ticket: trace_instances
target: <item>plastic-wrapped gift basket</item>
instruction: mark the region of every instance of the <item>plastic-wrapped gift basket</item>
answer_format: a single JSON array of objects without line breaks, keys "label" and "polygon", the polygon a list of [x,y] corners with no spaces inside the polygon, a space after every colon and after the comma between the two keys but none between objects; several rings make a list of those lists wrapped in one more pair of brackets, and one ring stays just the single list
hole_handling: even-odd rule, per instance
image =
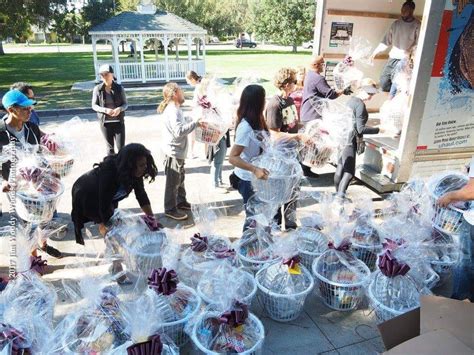
[{"label": "plastic-wrapped gift basket", "polygon": [[365,288],[369,282],[370,272],[369,268],[361,261],[353,256],[350,251],[350,242],[344,239],[336,249],[332,243],[329,244],[329,249],[314,261],[312,267],[313,274],[316,280],[316,289],[323,301],[327,306],[336,310],[346,311],[355,309],[359,304],[363,298],[365,293]]},{"label": "plastic-wrapped gift basket", "polygon": [[197,287],[198,294],[205,303],[209,304],[220,303],[222,298],[227,296],[230,291],[235,295],[235,299],[240,302],[250,306],[257,291],[257,286],[253,275],[246,271],[232,267],[231,263],[227,263],[218,266],[215,270],[208,271],[202,278]]},{"label": "plastic-wrapped gift basket", "polygon": [[70,149],[68,149],[68,144],[61,139],[61,137],[54,135],[45,135],[41,137],[41,144],[43,148],[42,153],[43,156],[48,163],[49,167],[58,175],[62,177],[68,176],[71,171],[74,164],[74,158],[70,152]]},{"label": "plastic-wrapped gift basket", "polygon": [[298,254],[301,260],[301,264],[305,266],[310,271],[314,260],[327,250],[327,246],[328,242],[327,238],[322,232],[315,228],[303,226],[299,228],[294,232],[296,235],[296,245],[298,250]]},{"label": "plastic-wrapped gift basket", "polygon": [[203,312],[196,320],[191,330],[191,335],[194,346],[199,354],[205,354],[209,355],[220,354],[228,354],[232,353],[237,354],[253,355],[262,354],[265,333],[263,325],[257,317],[248,311],[247,305],[236,302],[224,312],[210,309]]},{"label": "plastic-wrapped gift basket", "polygon": [[148,284],[150,288],[145,294],[152,306],[148,314],[152,314],[159,319],[159,327],[179,348],[189,342],[189,338],[185,332],[185,327],[191,318],[199,311],[201,304],[201,300],[196,291],[191,288],[186,286],[178,281],[178,276],[174,270],[167,270],[165,267],[157,270],[153,270],[148,278]]},{"label": "plastic-wrapped gift basket", "polygon": [[314,282],[312,275],[305,267],[300,264],[298,256],[281,261],[277,261],[264,267],[255,276],[259,292],[258,296],[266,312],[273,319],[277,321],[284,322],[291,321],[299,317],[303,309],[306,298],[313,288]]},{"label": "plastic-wrapped gift basket", "polygon": [[380,108],[381,125],[389,130],[398,132],[402,130],[406,111],[406,109],[408,106],[408,96],[404,94],[400,94],[391,100],[385,101]]},{"label": "plastic-wrapped gift basket", "polygon": [[151,228],[146,222],[144,216],[137,216],[127,215],[119,210],[113,217],[111,222],[112,226],[107,234],[106,239],[107,245],[122,257],[127,269],[127,271],[137,276],[147,276],[151,270],[162,266],[162,249],[163,245],[166,240],[166,235],[164,231],[157,228]]},{"label": "plastic-wrapped gift basket", "polygon": [[[446,207],[436,206],[434,224],[447,233],[458,233],[461,227],[463,220],[463,214],[465,211],[473,208],[472,203],[468,202],[462,203],[452,204]],[[462,174],[455,172],[446,172],[434,176],[428,181],[428,186],[434,204],[438,198],[439,198],[446,193],[460,189],[468,183],[468,177]]]},{"label": "plastic-wrapped gift basket", "polygon": [[397,259],[392,256],[389,250],[379,255],[378,270],[373,274],[371,282],[367,290],[368,297],[371,305],[375,311],[376,316],[379,321],[383,322],[419,307],[420,301],[420,292],[414,280],[407,274],[410,268],[407,264],[398,262]]},{"label": "plastic-wrapped gift basket", "polygon": [[382,251],[382,246],[379,234],[377,230],[372,223],[363,219],[359,219],[356,223],[351,240],[351,250],[354,256],[365,263],[372,272],[375,268],[377,259],[377,255]]},{"label": "plastic-wrapped gift basket", "polygon": [[64,191],[64,187],[60,180],[54,176],[52,171],[41,163],[39,159],[35,157],[21,159],[18,164],[16,174],[17,191],[16,192],[16,211],[19,217],[25,221],[38,224],[50,221],[52,218],[60,197]]},{"label": "plastic-wrapped gift basket", "polygon": [[315,120],[309,123],[304,133],[311,137],[311,138],[304,146],[300,153],[302,164],[307,166],[316,168],[324,166],[330,159],[333,156],[334,152],[337,148],[334,143],[330,138],[329,133],[322,127],[320,120]]},{"label": "plastic-wrapped gift basket", "polygon": [[429,261],[435,272],[436,272],[441,276],[449,273],[458,262],[460,258],[460,246],[458,240],[458,236],[453,236],[445,232],[435,225],[433,227],[432,239],[428,242],[429,244],[427,253]]},{"label": "plastic-wrapped gift basket", "polygon": [[204,94],[198,101],[199,106],[202,108],[202,113],[203,117],[195,130],[195,135],[196,141],[211,145],[217,145],[230,127],[230,121],[223,116],[218,108],[211,103],[208,96]]},{"label": "plastic-wrapped gift basket", "polygon": [[193,287],[196,287],[203,274],[208,270],[214,269],[218,265],[220,264],[236,258],[236,254],[229,240],[223,236],[213,235],[202,236],[198,233],[191,238],[191,245],[185,249],[181,256],[181,260],[179,268],[180,278],[182,282]]}]

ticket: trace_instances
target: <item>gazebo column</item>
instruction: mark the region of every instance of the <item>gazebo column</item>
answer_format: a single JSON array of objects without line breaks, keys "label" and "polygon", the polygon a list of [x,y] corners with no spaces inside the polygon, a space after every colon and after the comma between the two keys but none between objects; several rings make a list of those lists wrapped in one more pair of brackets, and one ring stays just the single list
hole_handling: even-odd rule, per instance
[{"label": "gazebo column", "polygon": [[192,36],[190,35],[189,34],[187,39],[188,57],[188,70],[193,70],[192,63]]},{"label": "gazebo column", "polygon": [[164,47],[165,63],[165,78],[167,82],[170,80],[169,71],[169,67],[168,48],[168,37],[165,33],[163,43]]},{"label": "gazebo column", "polygon": [[179,59],[179,38],[176,38],[174,39],[175,43],[175,51],[176,61],[180,60]]},{"label": "gazebo column", "polygon": [[203,38],[203,52],[202,69],[203,73],[202,74],[204,75],[206,71],[205,66],[206,49],[206,45],[205,36]]},{"label": "gazebo column", "polygon": [[154,45],[155,57],[155,61],[158,61],[158,45],[159,41],[158,38],[154,38],[153,41],[154,39]]},{"label": "gazebo column", "polygon": [[140,45],[142,49],[140,53],[141,65],[142,82],[145,83],[146,81],[145,65],[144,60],[144,47],[143,36],[141,32],[139,35]]},{"label": "gazebo column", "polygon": [[199,48],[199,41],[200,41],[198,37],[198,40],[196,42],[196,59],[198,60],[200,59]]},{"label": "gazebo column", "polygon": [[121,83],[122,80],[121,71],[119,59],[119,45],[118,40],[116,35],[113,35],[113,39],[112,44],[114,57],[115,67],[115,73],[117,80],[118,83]]},{"label": "gazebo column", "polygon": [[98,63],[96,46],[97,40],[96,36],[92,36],[92,41],[93,55],[93,59],[95,76],[95,80],[99,79],[98,78]]}]

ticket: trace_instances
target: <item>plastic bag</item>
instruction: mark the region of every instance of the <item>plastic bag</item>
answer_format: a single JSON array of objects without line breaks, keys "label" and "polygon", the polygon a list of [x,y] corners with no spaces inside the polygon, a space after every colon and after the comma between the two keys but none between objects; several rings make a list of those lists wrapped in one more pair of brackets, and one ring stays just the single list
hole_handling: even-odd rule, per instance
[{"label": "plastic bag", "polygon": [[380,108],[380,123],[381,127],[388,131],[398,133],[402,131],[405,117],[407,113],[407,109],[409,106],[409,97],[401,92],[391,100],[385,101]]},{"label": "plastic bag", "polygon": [[310,167],[315,167],[315,168],[324,166],[334,154],[338,147],[327,132],[321,120],[314,120],[308,124],[305,130],[305,134],[312,138],[306,142],[301,152],[302,165],[303,164]]}]

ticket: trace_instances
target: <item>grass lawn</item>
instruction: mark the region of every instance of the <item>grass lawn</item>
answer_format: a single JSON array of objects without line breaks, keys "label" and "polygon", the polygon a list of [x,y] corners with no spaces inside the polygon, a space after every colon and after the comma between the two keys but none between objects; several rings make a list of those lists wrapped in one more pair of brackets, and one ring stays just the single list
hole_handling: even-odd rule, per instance
[{"label": "grass lawn", "polygon": [[[25,81],[31,83],[39,100],[38,109],[90,107],[91,92],[70,91],[72,84],[79,81],[89,81],[94,79],[92,53],[39,53],[37,54],[8,54],[0,57],[0,93],[5,92],[11,83],[18,81]],[[236,77],[251,77],[258,78],[267,91],[267,95],[275,92],[271,80],[275,71],[284,66],[296,67],[307,63],[310,55],[308,52],[296,53],[250,49],[252,50],[211,50],[207,52],[206,61],[207,72],[225,80],[230,84]],[[130,104],[147,103],[156,103],[160,100],[159,93],[148,90],[146,91],[136,91],[127,93]],[[147,52],[146,57],[154,58],[153,52]],[[100,57],[105,57],[107,54],[101,52]],[[183,58],[188,53],[182,52]]]}]

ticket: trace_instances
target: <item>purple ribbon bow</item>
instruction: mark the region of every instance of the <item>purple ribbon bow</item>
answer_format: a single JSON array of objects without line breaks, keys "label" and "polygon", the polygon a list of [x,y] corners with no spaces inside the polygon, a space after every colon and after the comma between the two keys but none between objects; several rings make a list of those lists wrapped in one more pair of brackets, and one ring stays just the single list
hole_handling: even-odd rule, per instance
[{"label": "purple ribbon bow", "polygon": [[212,105],[208,99],[206,95],[202,96],[203,97],[198,98],[198,103],[202,108],[207,109],[211,109],[212,107]]},{"label": "purple ribbon bow", "polygon": [[163,225],[162,225],[158,222],[154,216],[146,215],[142,216],[141,217],[150,230],[151,231],[157,231],[163,228]]},{"label": "purple ribbon bow", "polygon": [[25,348],[21,345],[25,342],[25,338],[22,332],[7,324],[0,323],[0,328],[3,329],[0,333],[0,345],[6,345],[11,344],[11,355],[18,355],[28,353],[24,350],[29,350],[29,348]]},{"label": "purple ribbon bow", "polygon": [[196,233],[192,238],[191,236],[191,247],[192,251],[197,252],[204,252],[206,249],[207,251],[208,243],[208,238],[206,237],[201,237],[200,233]]},{"label": "purple ribbon bow", "polygon": [[382,244],[384,250],[388,250],[393,251],[397,249],[397,248],[405,243],[405,240],[402,238],[397,240],[393,240],[388,238],[385,238],[385,240]]},{"label": "purple ribbon bow", "polygon": [[230,249],[224,246],[223,247],[222,249],[216,249],[215,248],[214,253],[217,259],[219,259],[230,258],[235,257],[236,253],[234,249],[230,248]]},{"label": "purple ribbon bow", "polygon": [[46,260],[42,260],[41,256],[38,257],[34,256],[30,256],[30,270],[34,271],[41,275],[42,277],[45,273],[45,270],[47,265],[47,261]]},{"label": "purple ribbon bow", "polygon": [[226,324],[232,327],[236,327],[244,324],[247,319],[249,315],[248,307],[247,305],[237,301],[234,306],[235,310],[225,312],[218,318],[218,322],[222,324]]},{"label": "purple ribbon bow", "polygon": [[380,270],[385,276],[390,277],[394,277],[399,275],[403,276],[411,269],[407,264],[403,263],[399,263],[396,258],[393,257],[390,250],[386,250],[384,254],[379,255],[379,259],[378,266]]},{"label": "purple ribbon bow", "polygon": [[148,286],[152,289],[159,294],[170,295],[177,291],[177,286],[178,282],[177,273],[173,270],[168,270],[168,272],[166,268],[161,268],[157,269],[153,269],[148,279]]},{"label": "purple ribbon bow", "polygon": [[351,56],[349,55],[348,55],[344,58],[343,63],[344,64],[348,66],[353,66],[354,64],[354,62]]},{"label": "purple ribbon bow", "polygon": [[36,167],[34,168],[30,168],[24,167],[19,169],[19,173],[22,178],[27,181],[30,181],[34,183],[37,183],[42,173],[40,169]]},{"label": "purple ribbon bow", "polygon": [[351,244],[350,240],[346,238],[344,238],[337,248],[331,240],[328,244],[328,248],[330,249],[333,249],[342,252],[347,252],[350,250]]},{"label": "purple ribbon bow", "polygon": [[160,355],[163,350],[163,345],[160,338],[160,334],[156,334],[151,336],[148,340],[144,342],[131,345],[127,349],[127,355]]},{"label": "purple ribbon bow", "polygon": [[285,265],[288,265],[289,269],[292,269],[296,267],[296,265],[300,263],[301,262],[301,258],[298,256],[294,256],[288,259],[284,259],[282,263]]}]

